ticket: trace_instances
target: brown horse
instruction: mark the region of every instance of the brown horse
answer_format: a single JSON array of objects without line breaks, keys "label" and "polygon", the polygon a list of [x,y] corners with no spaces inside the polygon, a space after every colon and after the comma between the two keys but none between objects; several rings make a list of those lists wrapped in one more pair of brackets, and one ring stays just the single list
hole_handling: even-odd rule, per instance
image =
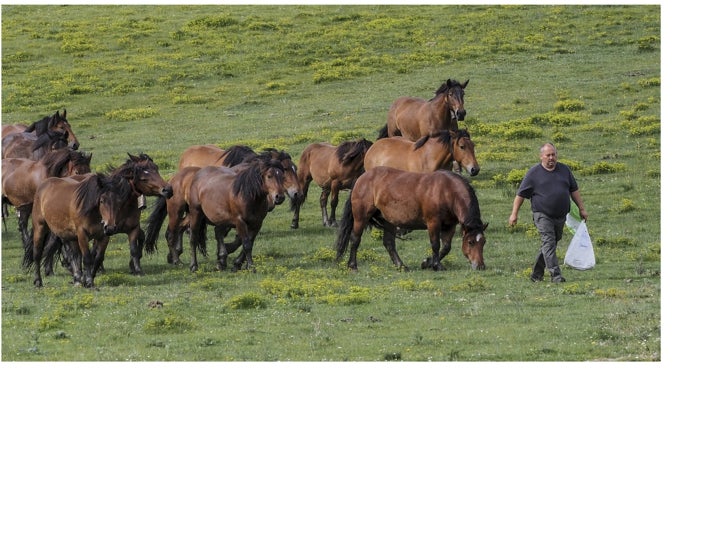
[{"label": "brown horse", "polygon": [[68,146],[75,150],[79,147],[79,143],[67,119],[67,113],[65,109],[61,115],[58,110],[52,115],[46,116],[34,122],[28,126],[20,123],[16,124],[2,125],[2,136],[3,140],[8,134],[20,132],[34,133],[34,135],[39,136],[49,131],[61,133],[67,132],[68,136]]},{"label": "brown horse", "polygon": [[470,262],[473,269],[485,269],[483,251],[486,240],[484,232],[488,225],[482,222],[479,205],[474,189],[463,177],[450,171],[443,170],[427,173],[408,172],[386,167],[377,167],[366,172],[359,177],[346,204],[336,243],[337,260],[340,260],[350,244],[349,268],[357,271],[357,252],[363,232],[369,224],[383,229],[383,244],[395,265],[402,270],[408,270],[397,254],[395,243],[398,229],[410,230],[427,229],[433,255],[422,263],[422,268],[444,270],[441,260],[449,253],[456,226],[459,222],[462,232],[462,252]]},{"label": "brown horse", "polygon": [[47,153],[53,150],[61,148],[68,147],[68,135],[66,131],[62,133],[53,131],[49,131],[38,136],[27,132],[13,133],[2,139],[2,159],[13,157],[39,160]]},{"label": "brown horse", "polygon": [[[327,227],[337,227],[336,212],[340,190],[351,190],[355,181],[364,172],[363,161],[366,153],[373,144],[369,141],[363,138],[353,141],[346,141],[337,146],[327,143],[312,143],[305,148],[300,159],[298,171],[298,178],[303,190],[303,199],[305,201],[312,179],[322,188],[320,199],[323,225]],[[290,227],[296,229],[299,225],[300,203],[294,207],[294,216]],[[330,198],[330,215],[328,218],[327,205],[328,198]]]},{"label": "brown horse", "polygon": [[[109,242],[109,235],[115,232],[115,214],[119,199],[128,198],[136,199],[128,183],[118,179],[110,179],[101,174],[91,174],[80,181],[70,178],[49,178],[38,187],[32,212],[33,234],[25,243],[23,265],[27,268],[34,267],[34,283],[37,288],[43,286],[40,270],[42,257],[52,259],[59,251],[62,244],[67,246],[71,254],[69,260],[74,283],[88,287],[94,287],[94,278]],[[91,250],[90,243],[95,239],[95,248]]]},{"label": "brown horse", "polygon": [[386,125],[380,130],[378,138],[401,136],[413,140],[417,140],[425,135],[448,129],[458,130],[457,120],[464,120],[466,113],[464,106],[464,92],[469,80],[462,84],[455,80],[449,79],[437,89],[434,97],[429,100],[412,97],[400,97],[393,102],[388,112]]},{"label": "brown horse", "polygon": [[[181,154],[178,171],[188,167],[222,166],[233,167],[262,155],[254,151],[251,147],[244,145],[235,145],[225,150],[215,145],[208,144],[206,145],[195,145],[188,148]],[[297,169],[289,153],[272,148],[267,148],[261,154],[269,155],[271,159],[279,160],[283,164],[284,172],[283,185],[292,205],[300,204],[300,199],[303,195],[297,176]]]},{"label": "brown horse", "polygon": [[[145,248],[148,253],[154,253],[163,221],[168,215],[168,226],[165,235],[169,250],[167,260],[169,264],[180,264],[179,256],[183,252],[182,241],[183,232],[190,226],[191,201],[197,203],[200,196],[196,184],[198,177],[203,178],[201,209],[195,208],[197,243],[205,255],[205,228],[207,220],[216,227],[216,237],[218,241],[218,268],[225,269],[227,253],[232,253],[247,238],[251,242],[249,252],[266,214],[284,199],[282,182],[286,176],[286,169],[280,161],[271,158],[269,154],[264,153],[235,167],[187,167],[179,171],[169,182],[176,194],[168,201],[158,200],[147,222],[147,235]],[[234,243],[224,244],[223,239],[233,224],[238,232],[238,239]],[[217,193],[210,193],[208,185],[218,189]],[[279,192],[276,183],[278,174],[281,184]],[[244,259],[236,262],[235,269],[243,263]],[[195,257],[195,266],[192,270],[198,269]],[[264,193],[265,202],[260,201]],[[212,213],[212,219],[206,212]],[[221,221],[216,223],[213,218]]]},{"label": "brown horse", "polygon": [[472,176],[476,176],[480,170],[475,154],[475,146],[466,130],[451,131],[445,130],[432,135],[426,135],[415,142],[402,137],[394,137],[377,140],[368,151],[365,156],[364,163],[365,171],[378,166],[385,166],[413,172],[429,172],[441,169],[452,170],[453,162],[459,163]]},{"label": "brown horse", "polygon": [[[274,207],[268,202],[270,198],[278,205],[285,196],[282,183],[283,167],[278,161],[256,159],[233,168],[219,167],[204,167],[196,172],[188,192],[188,221],[191,254],[190,271],[198,270],[197,255],[198,246],[205,255],[205,244],[206,228],[208,223],[214,225],[217,244],[217,268],[221,270],[226,268],[227,256],[242,245],[242,250],[233,263],[233,271],[243,267],[254,270],[252,251],[256,237],[268,212]],[[236,241],[230,244],[225,244],[224,239],[229,230],[234,227],[237,237]]]},{"label": "brown horse", "polygon": [[36,190],[43,181],[50,177],[64,177],[76,174],[85,174],[90,172],[90,163],[92,156],[66,147],[46,153],[39,161],[23,158],[7,158],[2,160],[2,194],[3,216],[7,215],[6,204],[10,204],[16,208],[19,228],[24,243],[28,236],[27,226]]}]

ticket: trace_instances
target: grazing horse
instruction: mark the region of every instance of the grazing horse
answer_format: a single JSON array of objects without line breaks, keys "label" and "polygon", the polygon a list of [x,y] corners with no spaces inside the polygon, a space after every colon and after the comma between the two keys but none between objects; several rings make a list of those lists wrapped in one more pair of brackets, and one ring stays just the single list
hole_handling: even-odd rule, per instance
[{"label": "grazing horse", "polygon": [[3,140],[8,134],[21,132],[34,133],[37,137],[49,131],[61,133],[68,132],[68,146],[75,150],[79,147],[79,143],[71,128],[70,124],[67,120],[67,113],[65,109],[61,115],[57,110],[53,115],[49,115],[34,122],[28,126],[24,124],[11,124],[2,126],[2,136]]},{"label": "grazing horse", "polygon": [[451,242],[459,222],[462,232],[462,252],[469,260],[473,269],[485,269],[483,251],[486,240],[484,232],[488,225],[482,222],[479,205],[474,189],[463,177],[450,171],[442,170],[426,173],[407,172],[385,167],[377,167],[366,172],[358,178],[345,207],[336,243],[337,260],[340,260],[350,244],[349,268],[357,271],[357,252],[363,232],[369,224],[383,229],[383,243],[393,262],[399,269],[408,270],[397,254],[395,243],[398,229],[412,230],[427,229],[433,255],[422,263],[422,268],[445,270],[441,262],[451,248]]},{"label": "grazing horse", "polygon": [[[198,270],[197,255],[198,246],[206,254],[205,244],[207,223],[214,225],[217,244],[217,267],[220,271],[226,268],[227,256],[242,245],[242,250],[233,263],[233,271],[243,267],[254,270],[252,251],[255,239],[267,214],[273,207],[270,201],[279,204],[284,199],[284,191],[282,183],[283,169],[281,164],[275,160],[256,159],[232,168],[211,166],[196,170],[188,191],[188,225],[190,232],[190,243],[191,255],[190,270],[194,272]],[[231,228],[235,229],[237,237],[236,241],[225,245],[224,238]]]},{"label": "grazing horse", "polygon": [[441,169],[452,170],[453,162],[459,163],[472,176],[476,176],[480,170],[475,154],[475,146],[466,130],[451,131],[445,130],[435,134],[425,136],[416,141],[412,141],[402,137],[395,137],[380,139],[375,142],[365,155],[364,166],[366,171],[378,166],[385,166],[407,171],[420,172],[429,172]]},{"label": "grazing horse", "polygon": [[[327,227],[337,227],[336,212],[340,190],[351,190],[355,181],[364,172],[363,161],[366,153],[373,143],[363,138],[353,141],[346,141],[337,146],[327,143],[312,143],[305,148],[299,161],[298,178],[303,190],[303,200],[306,199],[311,181],[314,180],[322,189],[320,200],[323,224]],[[296,229],[299,225],[299,215],[301,203],[294,207],[294,216],[290,227]],[[327,205],[328,198],[330,198],[330,215],[328,218]]]},{"label": "grazing horse", "polygon": [[[136,200],[127,184],[117,179],[110,179],[101,174],[91,174],[80,181],[70,178],[49,178],[40,185],[36,193],[32,214],[33,234],[24,244],[23,267],[28,268],[34,266],[34,286],[43,287],[40,271],[41,259],[46,256],[46,266],[59,251],[62,244],[67,245],[71,254],[69,260],[74,283],[94,288],[94,278],[103,257],[109,241],[108,235],[114,232],[116,198],[129,196]],[[90,241],[95,239],[95,249],[90,248]]]},{"label": "grazing horse", "polygon": [[[225,150],[215,145],[195,145],[188,148],[181,154],[178,171],[188,167],[222,166],[233,167],[261,155],[248,146],[244,145],[235,145]],[[302,190],[297,177],[297,169],[289,153],[272,148],[264,149],[262,154],[269,155],[271,159],[279,160],[283,164],[284,172],[283,185],[292,205],[291,209],[296,205],[301,204]]]},{"label": "grazing horse", "polygon": [[66,177],[76,174],[83,174],[90,173],[90,162],[93,154],[88,155],[66,147],[46,153],[39,161],[25,158],[7,158],[2,160],[2,194],[3,216],[7,215],[6,204],[10,204],[15,207],[18,217],[18,223],[23,242],[28,238],[27,225],[32,209],[35,193],[39,185],[49,177]]},{"label": "grazing horse", "polygon": [[464,92],[469,80],[462,84],[455,80],[449,79],[437,89],[434,97],[429,100],[412,97],[400,97],[393,102],[388,112],[386,125],[380,130],[378,138],[401,136],[413,140],[417,140],[425,135],[448,129],[458,129],[458,121],[464,120],[466,113],[464,106]]},{"label": "grazing horse", "polygon": [[68,146],[68,132],[62,132],[48,131],[38,136],[28,132],[13,133],[2,139],[2,159],[13,157],[39,160],[43,156],[50,151]]}]

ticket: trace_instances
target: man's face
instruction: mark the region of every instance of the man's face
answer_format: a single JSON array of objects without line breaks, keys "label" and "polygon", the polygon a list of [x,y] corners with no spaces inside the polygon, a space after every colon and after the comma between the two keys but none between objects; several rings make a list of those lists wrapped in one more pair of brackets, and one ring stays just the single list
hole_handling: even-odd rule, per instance
[{"label": "man's face", "polygon": [[547,170],[553,171],[555,167],[557,162],[557,157],[556,150],[551,146],[547,146],[542,149],[540,156],[542,166]]}]

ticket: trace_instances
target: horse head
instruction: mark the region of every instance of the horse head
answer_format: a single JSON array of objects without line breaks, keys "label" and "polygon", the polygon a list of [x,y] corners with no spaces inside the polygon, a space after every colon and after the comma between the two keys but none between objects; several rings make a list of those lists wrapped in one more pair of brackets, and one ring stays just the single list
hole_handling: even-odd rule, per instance
[{"label": "horse head", "polygon": [[262,176],[264,187],[267,192],[268,210],[270,212],[276,205],[283,204],[285,197],[285,191],[283,183],[285,172],[282,162],[272,159],[267,162],[262,171]]},{"label": "horse head", "polygon": [[473,270],[486,270],[483,253],[486,240],[484,232],[489,223],[481,224],[480,229],[470,230],[472,229],[463,229],[462,248],[462,252],[470,262]]},{"label": "horse head", "polygon": [[452,149],[452,154],[453,160],[460,164],[471,176],[476,176],[479,172],[479,165],[476,158],[475,151],[475,145],[471,139],[468,130],[451,131]]},{"label": "horse head", "polygon": [[445,100],[450,111],[452,117],[460,121],[464,120],[466,113],[464,106],[464,90],[469,82],[469,79],[462,84],[455,80],[449,79],[439,88],[438,93],[443,92],[445,93]]},{"label": "horse head", "polygon": [[129,159],[122,168],[122,175],[128,180],[133,190],[138,195],[161,196],[167,199],[173,196],[173,189],[161,176],[157,166],[149,156],[145,154],[134,156],[128,153]]},{"label": "horse head", "polygon": [[304,193],[299,181],[297,174],[297,168],[289,154],[285,151],[279,151],[275,149],[269,149],[265,151],[274,159],[281,163],[283,170],[283,188],[293,205],[301,204],[304,198]]},{"label": "horse head", "polygon": [[67,113],[65,109],[61,115],[57,110],[52,117],[49,124],[49,128],[53,131],[62,133],[65,132],[67,133],[66,141],[68,146],[73,150],[77,150],[79,147],[79,142],[72,130],[70,124],[67,119]]}]

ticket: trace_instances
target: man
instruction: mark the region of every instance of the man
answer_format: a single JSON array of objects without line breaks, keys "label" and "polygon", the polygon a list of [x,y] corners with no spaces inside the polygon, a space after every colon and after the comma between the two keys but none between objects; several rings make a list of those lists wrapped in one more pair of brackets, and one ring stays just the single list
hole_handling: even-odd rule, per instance
[{"label": "man", "polygon": [[543,280],[545,269],[549,271],[552,282],[557,283],[564,282],[556,252],[558,242],[562,237],[566,216],[570,209],[570,196],[577,205],[582,219],[587,220],[588,216],[581,197],[577,183],[569,167],[557,161],[557,152],[554,144],[546,143],[540,149],[540,162],[529,169],[519,187],[508,222],[512,227],[517,223],[519,210],[525,199],[530,199],[534,222],[540,234],[541,240],[541,247],[532,270],[531,279],[535,283]]}]

